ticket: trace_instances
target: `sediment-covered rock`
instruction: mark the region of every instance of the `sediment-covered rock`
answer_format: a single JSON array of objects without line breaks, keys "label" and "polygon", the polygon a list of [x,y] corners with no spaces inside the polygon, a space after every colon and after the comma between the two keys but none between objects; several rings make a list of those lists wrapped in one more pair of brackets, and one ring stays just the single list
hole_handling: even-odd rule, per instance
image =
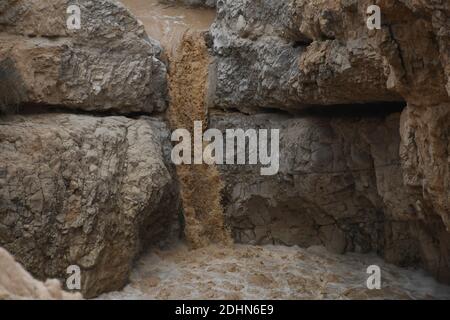
[{"label": "sediment-covered rock", "polygon": [[43,300],[55,299],[62,300],[60,299],[71,300],[80,299],[82,295],[69,293],[62,290],[60,282],[57,280],[48,280],[44,283],[34,279],[20,264],[16,262],[12,256],[7,251],[0,247],[0,300],[35,299],[45,299]]},{"label": "sediment-covered rock", "polygon": [[376,251],[390,262],[405,266],[420,264],[445,282],[448,276],[448,236],[436,215],[424,219],[420,210],[421,194],[410,192],[404,187],[399,152],[400,139],[399,132],[399,115],[358,117],[320,116],[294,117],[269,114],[247,116],[240,114],[212,115],[209,126],[223,130],[232,128],[253,129],[280,129],[280,172],[272,177],[261,176],[259,166],[241,165],[227,165],[219,166],[224,183],[223,202],[227,225],[231,227],[234,237],[239,243],[299,245],[303,247],[320,244],[325,245],[330,251],[341,253],[348,251],[365,252]]},{"label": "sediment-covered rock", "polygon": [[[248,116],[236,115],[212,116],[211,127],[222,129],[229,128],[241,128],[245,130],[253,128],[280,129],[280,169],[277,175],[270,177],[260,175],[259,167],[244,165],[226,165],[220,166],[225,183],[225,199],[227,219],[233,228],[235,238],[240,242],[259,244],[277,244],[309,246],[322,243],[334,251],[342,253],[348,250],[364,252],[378,249],[382,235],[384,214],[382,200],[378,193],[376,169],[385,170],[393,166],[395,172],[400,166],[397,153],[399,139],[398,132],[398,116],[391,116],[390,122],[397,122],[397,127],[381,119],[353,119],[321,117],[294,118],[287,116],[262,115]],[[385,153],[378,154],[376,164],[372,150],[378,148]],[[393,136],[397,138],[386,141],[382,139]],[[373,144],[372,141],[375,134],[379,135]]]},{"label": "sediment-covered rock", "polygon": [[68,265],[78,265],[81,269],[83,294],[88,298],[107,291],[120,289],[126,282],[133,261],[142,248],[165,243],[178,229],[178,192],[169,158],[170,154],[169,132],[165,124],[159,120],[146,117],[131,119],[123,117],[97,117],[81,115],[55,114],[11,116],[2,118],[0,124],[0,244],[13,254],[32,274],[40,278],[65,278]]},{"label": "sediment-covered rock", "polygon": [[[0,11],[0,90],[2,96],[0,103],[1,109],[22,104],[41,104],[52,105],[69,109],[81,109],[91,111],[104,111],[111,110],[122,113],[163,111],[166,106],[167,85],[166,80],[166,67],[159,59],[161,48],[156,42],[148,38],[143,27],[123,5],[114,0],[86,1],[9,0],[1,4]],[[66,22],[74,12],[66,12],[70,4],[76,4],[80,9],[80,29],[69,30]]]}]

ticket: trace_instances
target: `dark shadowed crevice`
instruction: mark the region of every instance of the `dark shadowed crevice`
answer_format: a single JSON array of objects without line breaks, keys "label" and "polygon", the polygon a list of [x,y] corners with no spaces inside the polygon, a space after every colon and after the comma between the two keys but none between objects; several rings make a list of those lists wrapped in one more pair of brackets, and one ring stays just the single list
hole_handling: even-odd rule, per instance
[{"label": "dark shadowed crevice", "polygon": [[67,108],[67,106],[58,105],[54,105],[31,103],[22,103],[14,105],[14,112],[9,112],[11,113],[25,115],[45,114],[60,113],[80,115],[89,115],[95,117],[100,117],[121,116],[134,119],[138,118],[142,116],[148,116],[157,117],[162,115],[156,112],[130,112],[124,113],[120,111],[115,109],[105,110],[93,110],[91,111],[83,109],[75,108]]},{"label": "dark shadowed crevice", "polygon": [[332,117],[384,117],[390,114],[402,112],[406,106],[406,102],[401,101],[397,102],[382,102],[358,104],[332,105],[326,106],[322,105],[312,106],[306,108],[298,111],[290,111],[293,115],[300,116]]},{"label": "dark shadowed crevice", "polygon": [[308,47],[314,41],[311,39],[301,39],[303,40],[298,40],[293,42],[292,45],[293,49],[294,48]]}]

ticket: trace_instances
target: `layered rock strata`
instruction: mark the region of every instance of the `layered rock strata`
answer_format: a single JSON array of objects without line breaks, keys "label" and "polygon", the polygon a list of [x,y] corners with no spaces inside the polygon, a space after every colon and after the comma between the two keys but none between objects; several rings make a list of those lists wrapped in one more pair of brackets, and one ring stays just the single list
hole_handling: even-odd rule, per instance
[{"label": "layered rock strata", "polygon": [[[222,128],[242,125],[246,127],[265,125],[283,128],[285,149],[281,159],[284,164],[280,178],[263,178],[253,171],[245,179],[238,176],[249,174],[245,168],[223,168],[226,212],[236,239],[243,242],[269,242],[308,245],[319,243],[333,243],[336,251],[374,249],[390,261],[406,265],[421,264],[443,282],[450,282],[449,181],[449,57],[449,6],[446,2],[416,1],[327,1],[270,1],[217,1],[217,19],[211,29],[210,47],[215,59],[212,93],[214,107],[228,112],[237,110],[246,114],[287,111],[291,114],[281,121],[272,114],[260,116],[224,115],[212,119],[212,123]],[[400,116],[386,118],[387,124],[378,124],[384,134],[376,138],[373,120],[339,120],[340,116],[347,114],[351,104],[353,112],[374,108],[385,114],[401,111],[402,101],[407,103]],[[373,4],[381,6],[382,29],[369,31],[366,24],[368,7]],[[342,181],[336,180],[334,166],[340,162]],[[365,183],[353,171],[359,172],[364,163]],[[316,220],[328,213],[328,220],[323,221],[324,229]],[[324,166],[325,172],[316,171],[315,165]],[[326,117],[315,118],[317,110]],[[360,165],[354,164],[355,157],[361,160]],[[331,146],[338,146],[338,155]],[[328,227],[349,224],[345,227]]]},{"label": "layered rock strata", "polygon": [[[161,48],[155,41],[148,38],[142,25],[116,0],[82,1],[10,0],[0,5],[0,92],[2,96],[0,103],[0,109],[14,109],[23,104],[41,104],[57,106],[67,109],[77,109],[100,112],[111,111],[122,113],[163,111],[166,107],[167,99],[166,66],[159,59]],[[70,4],[76,4],[80,9],[80,29],[69,29],[67,25],[70,21],[72,12],[66,13]]]}]

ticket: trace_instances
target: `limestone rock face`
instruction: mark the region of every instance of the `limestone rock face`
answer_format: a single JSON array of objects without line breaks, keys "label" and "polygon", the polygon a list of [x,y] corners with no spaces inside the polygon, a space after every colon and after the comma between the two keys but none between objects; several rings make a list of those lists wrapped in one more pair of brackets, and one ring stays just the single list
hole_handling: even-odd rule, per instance
[{"label": "limestone rock face", "polygon": [[[450,2],[442,0],[183,0],[186,5],[217,6],[217,20],[202,41],[191,39],[194,51],[201,47],[201,60],[185,51],[180,58],[171,60],[172,102],[180,107],[174,111],[181,119],[206,119],[205,109],[210,110],[209,128],[281,129],[280,170],[276,176],[261,176],[259,166],[220,166],[221,181],[213,175],[216,185],[223,186],[223,210],[235,240],[239,243],[300,245],[305,247],[322,244],[335,253],[376,251],[388,261],[404,266],[421,265],[441,281],[450,283]],[[37,278],[65,278],[68,265],[79,265],[82,271],[82,292],[87,298],[125,286],[133,260],[144,247],[167,243],[179,230],[179,190],[169,158],[169,130],[161,119],[139,115],[165,111],[168,98],[166,74],[159,44],[147,36],[142,25],[116,0],[74,1],[81,9],[81,30],[67,29],[69,0],[5,0],[0,3],[0,113],[14,111],[25,114],[0,117],[0,246],[4,247]],[[38,286],[38,292],[6,286],[0,273],[0,297],[64,297],[53,284]],[[375,3],[382,9],[382,30],[368,30],[366,23],[366,8]],[[187,192],[204,208],[204,197],[191,188]],[[194,169],[188,180],[201,184],[202,171]],[[42,105],[48,113],[53,108],[78,114],[37,113]],[[194,106],[202,117],[182,110]],[[208,49],[213,62],[208,74]],[[106,116],[117,112],[129,117]],[[219,203],[219,196],[214,192],[213,203]]]},{"label": "limestone rock face", "polygon": [[384,117],[377,116],[365,117],[320,117],[314,116],[293,118],[288,116],[227,114],[211,116],[210,126],[224,131],[228,128],[254,129],[259,128],[280,129],[280,172],[272,177],[260,175],[259,167],[247,165],[224,165],[219,167],[225,184],[223,201],[227,224],[231,227],[235,239],[240,243],[298,245],[304,247],[319,244],[325,245],[330,251],[341,253],[348,251],[365,252],[376,251],[390,262],[405,266],[419,263],[445,282],[448,276],[449,264],[447,263],[449,238],[437,216],[422,217],[422,208],[417,203],[424,202],[420,194],[410,192],[404,187],[399,152],[399,113]]},{"label": "limestone rock face", "polygon": [[[422,1],[404,0],[392,2],[383,0],[378,2],[383,14],[383,26],[381,30],[371,33],[368,42],[383,59],[388,75],[387,88],[397,92],[407,101],[408,105],[402,115],[400,127],[401,140],[400,149],[404,184],[410,193],[416,194],[416,206],[420,218],[434,237],[421,239],[420,245],[426,248],[425,253],[430,263],[430,268],[440,280],[450,282],[450,244],[450,141],[450,92],[449,88],[450,70],[450,3],[446,1]],[[439,251],[433,250],[433,244],[440,244]]]},{"label": "limestone rock face", "polygon": [[383,60],[365,41],[366,35],[360,35],[355,32],[351,33],[352,38],[342,41],[345,36],[340,30],[351,24],[353,17],[344,23],[342,19],[342,10],[337,1],[321,1],[262,0],[256,5],[251,1],[237,1],[225,0],[217,2],[218,17],[211,30],[213,52],[216,58],[216,78],[215,103],[222,108],[235,108],[248,112],[263,107],[296,110],[316,105],[333,105],[355,103],[396,101],[401,99],[396,93],[388,91],[385,85],[387,78],[384,72]]},{"label": "limestone rock face", "polygon": [[402,0],[394,3],[387,1],[379,1],[387,26],[377,33],[370,39],[383,57],[389,69],[388,87],[400,93],[409,104],[402,116],[401,135],[402,136],[401,153],[405,184],[411,189],[423,194],[425,202],[420,205],[429,209],[424,211],[424,215],[428,216],[433,212],[441,217],[448,232],[450,232],[450,173],[449,169],[450,155],[450,85],[450,4],[447,0],[439,2]]},{"label": "limestone rock face", "polygon": [[178,229],[178,191],[168,157],[170,148],[169,133],[165,124],[159,120],[146,117],[135,119],[120,117],[101,117],[61,114],[44,114],[40,115],[12,116],[2,118],[0,128],[0,245],[9,251],[34,275],[40,278],[66,278],[67,266],[78,265],[82,272],[82,292],[88,298],[104,292],[119,289],[126,284],[132,263],[141,248],[151,245],[163,245]]},{"label": "limestone rock face", "polygon": [[[245,113],[259,113],[265,108],[286,110],[293,114],[307,114],[315,109],[328,115],[328,119],[288,116],[281,122],[271,114],[263,119],[222,115],[210,121],[220,127],[280,126],[286,131],[282,140],[287,149],[281,158],[296,160],[283,164],[280,178],[262,178],[256,170],[243,180],[238,177],[246,168],[222,168],[225,181],[227,214],[237,240],[244,242],[268,242],[309,245],[319,242],[333,245],[332,250],[340,252],[350,249],[379,251],[389,261],[405,265],[421,263],[441,281],[450,282],[449,220],[450,204],[449,142],[450,138],[449,67],[450,57],[450,3],[446,1],[366,1],[346,0],[282,1],[264,0],[259,2],[222,0],[217,3],[218,17],[210,32],[210,45],[215,61],[211,91],[215,106],[226,111],[238,110]],[[394,122],[391,115],[385,123],[368,119],[355,121],[339,120],[339,112],[346,113],[344,103],[363,110],[370,105],[391,114],[393,105],[378,102],[406,102],[407,106]],[[381,6],[382,30],[369,30],[366,24],[367,7],[374,4]],[[316,169],[315,165],[324,166],[323,172]],[[329,220],[317,221],[324,214]],[[312,164],[311,169],[303,164]],[[336,176],[335,165],[340,175]]]},{"label": "limestone rock face", "polygon": [[61,289],[61,285],[58,280],[48,280],[44,283],[34,279],[20,264],[16,262],[12,256],[7,251],[0,247],[0,300],[21,299],[43,299],[47,300],[51,299],[66,300],[71,300],[80,299],[82,295],[67,293]]},{"label": "limestone rock face", "polygon": [[71,109],[79,109],[91,111],[105,111],[112,110],[120,113],[164,111],[166,104],[167,85],[166,80],[166,67],[159,59],[161,48],[155,41],[148,38],[143,27],[122,4],[114,0],[86,1],[73,1],[80,7],[81,30],[68,30],[67,23],[71,13],[66,12],[72,1],[56,0],[7,0],[0,5],[0,92],[3,96],[0,102],[1,109],[21,104],[45,104]]},{"label": "limestone rock face", "polygon": [[[280,130],[280,169],[278,174],[270,177],[260,175],[259,167],[237,165],[233,166],[225,165],[220,167],[226,186],[224,198],[227,217],[237,240],[245,243],[299,245],[305,247],[317,244],[324,244],[334,251],[341,253],[348,251],[367,252],[373,250],[381,250],[383,234],[383,197],[393,197],[391,180],[385,181],[390,173],[401,185],[401,176],[398,172],[400,165],[397,152],[399,143],[398,126],[398,115],[392,115],[387,121],[379,118],[364,119],[356,118],[348,119],[342,118],[316,117],[294,118],[285,116],[261,115],[250,117],[236,114],[232,116],[214,116],[211,120],[211,126],[225,130],[225,128],[268,128]],[[400,201],[390,205],[401,214],[404,204]]]}]

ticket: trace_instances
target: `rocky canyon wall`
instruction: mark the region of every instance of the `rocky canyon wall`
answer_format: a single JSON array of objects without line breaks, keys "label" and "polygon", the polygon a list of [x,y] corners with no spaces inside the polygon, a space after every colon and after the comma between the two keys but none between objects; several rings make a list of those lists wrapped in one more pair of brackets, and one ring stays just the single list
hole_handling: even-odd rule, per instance
[{"label": "rocky canyon wall", "polygon": [[[265,127],[282,128],[281,174],[275,178],[262,178],[256,170],[238,166],[221,168],[226,183],[224,197],[225,212],[237,241],[248,243],[278,243],[308,245],[322,243],[337,252],[376,250],[389,261],[403,265],[421,264],[443,282],[450,281],[449,184],[449,94],[448,90],[449,18],[450,11],[448,2],[414,1],[290,1],[225,1],[217,1],[217,18],[210,32],[210,48],[215,58],[213,95],[215,108],[222,111],[211,117],[212,127]],[[368,30],[366,10],[370,4],[379,4],[382,14],[382,30]],[[276,115],[281,111],[286,111],[291,115]]]},{"label": "rocky canyon wall", "polygon": [[202,7],[209,7],[211,8],[216,6],[216,1],[218,0],[162,0],[161,2],[165,3],[178,4],[182,4],[187,6]]},{"label": "rocky canyon wall", "polygon": [[[276,244],[308,246],[322,244],[335,253],[375,251],[389,261],[404,266],[423,266],[442,282],[450,282],[449,136],[450,98],[450,5],[447,1],[261,0],[182,1],[189,5],[217,6],[217,18],[209,32],[184,34],[177,54],[167,61],[158,42],[148,37],[142,24],[117,0],[78,1],[84,15],[81,30],[66,29],[67,1],[9,0],[0,4],[0,236],[0,243],[37,278],[65,278],[68,265],[80,265],[83,273],[82,291],[86,298],[123,287],[136,257],[142,249],[166,244],[177,237],[181,229],[195,247],[210,242],[228,242],[227,226],[237,243]],[[193,120],[201,120],[211,128],[280,129],[280,170],[276,176],[260,176],[259,166],[175,167],[170,158],[170,131],[179,127],[192,131]],[[366,25],[366,8],[377,3],[382,11],[382,29],[370,31]]]},{"label": "rocky canyon wall", "polygon": [[78,265],[82,272],[82,292],[87,297],[93,297],[103,292],[120,289],[126,284],[132,264],[140,251],[150,246],[164,245],[168,240],[179,237],[179,193],[174,168],[170,160],[170,133],[165,121],[153,115],[165,110],[167,103],[167,77],[165,64],[159,60],[161,49],[155,41],[148,38],[142,25],[118,1],[79,1],[82,12],[82,29],[69,31],[66,26],[67,1],[34,1],[9,0],[0,4],[0,108],[11,115],[2,116],[0,124],[0,245],[9,250],[35,277],[66,279],[69,265]]},{"label": "rocky canyon wall", "polygon": [[76,109],[90,111],[114,111],[120,113],[165,111],[167,100],[166,66],[158,59],[162,48],[147,36],[142,25],[117,1],[102,0],[98,1],[79,1],[80,9],[83,13],[82,28],[78,30],[69,30],[66,25],[68,1],[18,0],[8,0],[0,5],[0,71],[4,80],[0,86],[3,98],[0,102],[0,106],[27,104],[39,104],[60,106],[66,109]]}]

